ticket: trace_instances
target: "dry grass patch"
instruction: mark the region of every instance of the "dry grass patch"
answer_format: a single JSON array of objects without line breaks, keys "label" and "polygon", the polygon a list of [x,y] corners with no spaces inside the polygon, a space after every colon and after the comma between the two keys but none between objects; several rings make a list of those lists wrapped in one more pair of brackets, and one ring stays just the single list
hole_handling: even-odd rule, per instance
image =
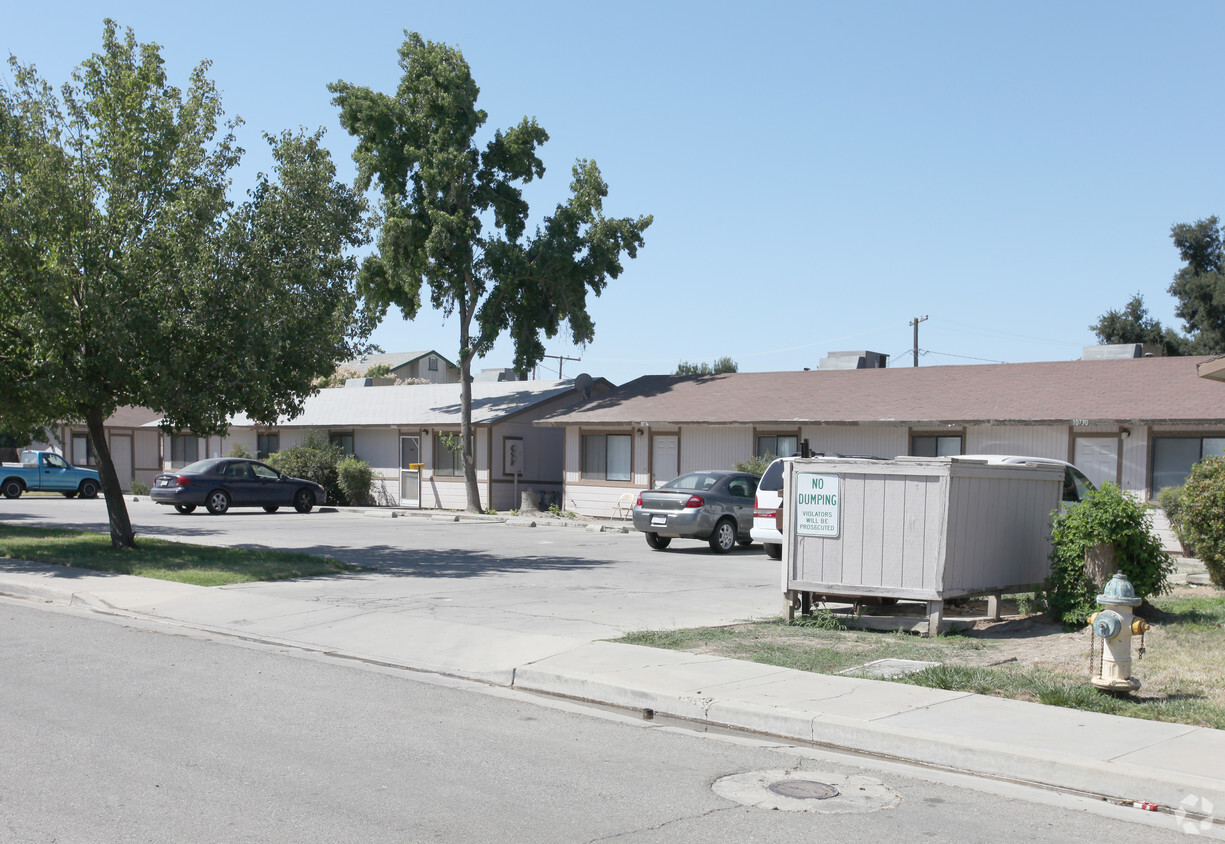
[{"label": "dry grass patch", "polygon": [[795,625],[776,618],[725,627],[631,633],[620,642],[723,656],[819,673],[834,673],[879,659],[891,658],[938,662],[942,665],[900,678],[896,681],[1142,718],[1225,728],[1225,592],[1205,587],[1181,587],[1153,602],[1160,612],[1145,638],[1146,654],[1133,664],[1133,672],[1144,683],[1138,694],[1122,699],[1100,693],[1088,682],[1091,638],[1087,628],[1070,632],[1044,615],[1033,614],[997,623],[981,623],[971,632],[928,639],[909,634],[837,629],[837,620],[821,611]]}]

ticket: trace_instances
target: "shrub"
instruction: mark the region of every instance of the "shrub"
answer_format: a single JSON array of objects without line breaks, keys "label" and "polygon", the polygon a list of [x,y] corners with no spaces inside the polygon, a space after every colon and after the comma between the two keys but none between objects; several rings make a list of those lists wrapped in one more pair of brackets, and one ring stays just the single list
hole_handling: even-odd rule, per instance
[{"label": "shrub", "polygon": [[763,475],[770,464],[776,458],[772,455],[768,453],[762,456],[755,457],[737,464],[734,467],[736,471],[747,472],[753,473],[759,475]]},{"label": "shrub", "polygon": [[299,445],[284,449],[269,456],[267,462],[277,470],[294,477],[306,478],[320,484],[327,491],[328,499],[342,505],[348,502],[339,484],[337,465],[345,457],[340,446],[330,444],[324,436],[317,432],[310,432]]},{"label": "shrub", "polygon": [[1185,535],[1187,545],[1194,550],[1195,556],[1204,563],[1214,586],[1225,589],[1225,458],[1210,457],[1195,465],[1183,488],[1178,515],[1180,539]]},{"label": "shrub", "polygon": [[256,456],[247,446],[241,443],[236,442],[231,445],[226,457],[252,459]]},{"label": "shrub", "polygon": [[371,490],[373,482],[373,473],[369,464],[350,456],[339,461],[336,465],[339,486],[348,504],[360,506],[369,504],[371,500]]},{"label": "shrub", "polygon": [[1049,610],[1054,617],[1069,625],[1083,625],[1099,608],[1095,599],[1100,587],[1091,581],[1085,570],[1085,552],[1099,543],[1111,543],[1115,550],[1115,564],[1130,580],[1137,596],[1144,598],[1167,591],[1166,578],[1173,570],[1173,563],[1151,531],[1151,517],[1143,505],[1125,494],[1113,482],[1106,482],[1101,488],[1090,492],[1082,502],[1053,515],[1052,533],[1051,573],[1046,584],[1046,596]]},{"label": "shrub", "polygon": [[147,496],[150,492],[148,485],[139,480],[133,479],[130,485],[130,490],[131,494],[139,496]]}]

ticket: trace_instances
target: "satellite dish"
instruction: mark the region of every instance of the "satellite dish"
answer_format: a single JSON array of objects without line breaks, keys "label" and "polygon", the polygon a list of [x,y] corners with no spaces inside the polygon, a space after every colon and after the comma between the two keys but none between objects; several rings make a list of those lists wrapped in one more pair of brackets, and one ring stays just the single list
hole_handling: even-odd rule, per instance
[{"label": "satellite dish", "polygon": [[590,398],[593,381],[592,377],[585,373],[581,373],[574,378],[574,384],[576,389],[581,392],[584,399]]}]

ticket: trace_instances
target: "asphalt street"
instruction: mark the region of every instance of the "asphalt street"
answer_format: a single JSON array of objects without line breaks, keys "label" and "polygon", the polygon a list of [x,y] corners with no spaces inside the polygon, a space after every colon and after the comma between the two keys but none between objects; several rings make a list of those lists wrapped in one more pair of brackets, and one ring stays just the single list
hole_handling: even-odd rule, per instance
[{"label": "asphalt street", "polygon": [[[713,554],[704,542],[676,540],[666,552],[651,551],[640,532],[593,532],[583,526],[557,527],[478,521],[454,521],[455,516],[388,518],[388,510],[376,516],[349,510],[314,512],[305,516],[288,510],[269,515],[256,507],[214,517],[201,510],[186,516],[145,499],[127,504],[137,535],[210,545],[298,550],[331,556],[372,570],[342,577],[230,587],[256,594],[405,614],[461,624],[479,616],[480,626],[561,636],[582,641],[611,638],[633,631],[726,624],[780,614],[782,606],[780,564],[769,559],[759,545],[722,555]],[[107,531],[105,502],[25,497],[0,501],[0,522]]]},{"label": "asphalt street", "polygon": [[[0,598],[0,759],[0,840],[78,842],[251,841],[675,841],[920,840],[969,841],[1174,840],[1170,819],[1084,799],[950,776],[739,736],[716,736],[468,683],[369,666],[72,610]],[[831,784],[841,792],[831,799],[781,796],[745,780],[802,789]],[[763,793],[776,802],[772,807],[745,804]]]}]

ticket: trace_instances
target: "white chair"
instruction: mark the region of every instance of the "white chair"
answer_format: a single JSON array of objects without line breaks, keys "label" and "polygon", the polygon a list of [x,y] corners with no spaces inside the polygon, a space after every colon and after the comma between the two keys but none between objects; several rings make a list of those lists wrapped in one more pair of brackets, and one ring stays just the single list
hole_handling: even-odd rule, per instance
[{"label": "white chair", "polygon": [[616,506],[616,513],[619,518],[628,518],[632,517],[632,510],[636,495],[632,492],[626,492],[621,495]]}]

